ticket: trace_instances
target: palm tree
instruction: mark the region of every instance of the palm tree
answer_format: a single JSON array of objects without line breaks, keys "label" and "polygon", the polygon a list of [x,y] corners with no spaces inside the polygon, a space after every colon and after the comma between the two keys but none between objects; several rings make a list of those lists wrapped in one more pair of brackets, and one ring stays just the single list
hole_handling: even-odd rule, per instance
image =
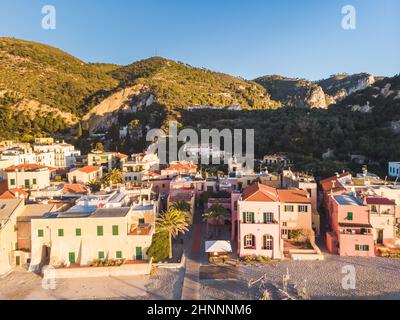
[{"label": "palm tree", "polygon": [[203,218],[207,223],[207,229],[209,225],[219,226],[224,224],[226,220],[230,220],[230,216],[229,212],[226,208],[219,204],[215,204],[210,207],[210,208],[206,209],[204,213],[203,214]]},{"label": "palm tree", "polygon": [[102,186],[102,185],[101,181],[94,179],[95,180],[91,180],[87,185],[87,187],[89,187],[92,193],[93,192],[97,192],[101,190]]},{"label": "palm tree", "polygon": [[184,201],[179,201],[174,203],[170,206],[171,211],[172,210],[176,210],[181,212],[187,215],[191,212],[191,205],[188,203]]},{"label": "palm tree", "polygon": [[170,208],[159,217],[156,221],[157,232],[168,232],[170,248],[169,249],[169,259],[173,258],[172,257],[172,239],[179,235],[181,233],[183,234],[188,231],[188,224],[186,215],[181,211],[174,209]]},{"label": "palm tree", "polygon": [[123,181],[123,177],[122,172],[118,169],[112,169],[111,171],[104,176],[103,180],[104,184],[117,184],[122,182]]}]

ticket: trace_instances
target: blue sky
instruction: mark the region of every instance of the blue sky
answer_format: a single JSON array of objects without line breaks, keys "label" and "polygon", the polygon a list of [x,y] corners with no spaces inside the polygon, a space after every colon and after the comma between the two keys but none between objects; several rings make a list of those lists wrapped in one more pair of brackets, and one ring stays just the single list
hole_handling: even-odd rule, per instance
[{"label": "blue sky", "polygon": [[[339,72],[353,73],[366,71],[376,75],[391,76],[400,73],[400,0],[176,0],[103,0],[99,1],[89,0],[0,0],[0,35],[25,39],[53,45],[85,61],[114,63],[124,65],[157,54],[168,58],[250,79],[267,74],[278,74],[317,80]],[[57,11],[57,30],[45,30],[41,28],[41,8],[48,3],[54,5]],[[341,26],[342,15],[341,8],[349,3],[357,9],[357,30],[343,30]]]}]

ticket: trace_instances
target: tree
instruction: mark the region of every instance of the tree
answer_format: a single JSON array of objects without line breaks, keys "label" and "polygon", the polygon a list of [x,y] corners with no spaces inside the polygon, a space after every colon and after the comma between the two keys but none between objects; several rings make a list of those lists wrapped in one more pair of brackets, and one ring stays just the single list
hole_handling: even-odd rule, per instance
[{"label": "tree", "polygon": [[109,173],[108,173],[104,176],[103,181],[104,184],[115,184],[122,183],[123,179],[123,175],[121,171],[118,169],[113,168]]},{"label": "tree", "polygon": [[203,218],[207,223],[207,229],[209,225],[212,225],[216,227],[220,226],[224,224],[226,220],[230,220],[230,216],[229,212],[226,208],[219,204],[215,204],[210,207],[210,208],[206,209],[204,213],[203,214]]},{"label": "tree", "polygon": [[97,192],[101,190],[102,185],[101,181],[97,180],[91,180],[87,185],[87,187],[89,187],[92,193],[93,192]]},{"label": "tree", "polygon": [[173,203],[170,207],[170,209],[179,211],[185,214],[186,215],[190,213],[191,211],[191,207],[189,203],[182,201],[181,201]]},{"label": "tree", "polygon": [[83,133],[82,128],[82,126],[80,122],[78,122],[77,130],[76,134],[76,138],[78,139],[82,137]]},{"label": "tree", "polygon": [[153,258],[154,262],[158,262],[160,261],[168,258],[170,253],[170,245],[168,233],[168,232],[163,231],[165,232],[158,232],[153,236],[151,245],[147,251],[147,255]]},{"label": "tree", "polygon": [[156,220],[156,226],[157,232],[167,232],[169,241],[169,258],[172,259],[172,239],[179,235],[181,233],[183,234],[188,231],[188,224],[186,215],[181,211],[170,208],[165,212],[158,218]]},{"label": "tree", "polygon": [[103,152],[104,151],[104,147],[102,143],[101,142],[97,142],[95,146],[95,151]]}]

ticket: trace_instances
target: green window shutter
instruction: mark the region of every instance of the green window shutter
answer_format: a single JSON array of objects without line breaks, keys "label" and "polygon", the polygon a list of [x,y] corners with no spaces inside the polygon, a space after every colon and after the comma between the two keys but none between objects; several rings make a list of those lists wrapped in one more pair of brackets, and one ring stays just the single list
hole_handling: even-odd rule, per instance
[{"label": "green window shutter", "polygon": [[352,212],[348,212],[347,215],[347,220],[352,221],[353,219],[353,213]]},{"label": "green window shutter", "polygon": [[16,182],[15,183],[15,179],[10,179],[10,184],[11,186],[15,186]]},{"label": "green window shutter", "polygon": [[100,251],[99,250],[98,255],[99,260],[103,260],[105,258],[104,251]]},{"label": "green window shutter", "polygon": [[103,236],[104,232],[103,231],[103,226],[97,226],[97,236]]},{"label": "green window shutter", "polygon": [[255,219],[254,212],[251,213],[252,223],[256,222],[255,221]]},{"label": "green window shutter", "polygon": [[44,232],[43,229],[38,229],[38,233],[37,231],[38,237],[43,237],[44,236]]},{"label": "green window shutter", "polygon": [[36,185],[37,183],[37,179],[35,177],[33,180],[33,184]]},{"label": "green window shutter", "polygon": [[118,225],[113,225],[112,228],[112,234],[113,236],[117,236],[119,234]]},{"label": "green window shutter", "polygon": [[82,229],[78,228],[76,230],[76,236],[81,236],[81,230]]},{"label": "green window shutter", "polygon": [[243,212],[243,222],[246,223],[247,222],[246,219],[246,212]]},{"label": "green window shutter", "polygon": [[366,245],[365,247],[365,251],[369,251],[369,245]]},{"label": "green window shutter", "polygon": [[122,251],[116,251],[116,259],[122,259]]},{"label": "green window shutter", "polygon": [[360,246],[358,245],[355,246],[356,251],[359,251],[360,250]]},{"label": "green window shutter", "polygon": [[58,235],[59,237],[63,237],[64,235],[64,230],[62,229],[58,229]]},{"label": "green window shutter", "polygon": [[263,213],[264,223],[267,223],[267,213],[265,212]]},{"label": "green window shutter", "polygon": [[74,252],[70,252],[69,255],[69,262],[73,264],[76,262],[75,255],[75,253]]}]

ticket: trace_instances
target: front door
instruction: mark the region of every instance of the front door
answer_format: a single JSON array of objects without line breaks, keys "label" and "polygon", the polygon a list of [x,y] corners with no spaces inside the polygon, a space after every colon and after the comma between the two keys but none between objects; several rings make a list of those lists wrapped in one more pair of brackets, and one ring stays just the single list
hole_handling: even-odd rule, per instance
[{"label": "front door", "polygon": [[136,247],[136,260],[141,260],[143,259],[142,254],[142,247]]},{"label": "front door", "polygon": [[75,264],[76,260],[75,259],[75,254],[74,252],[70,252],[69,255],[69,261],[71,264]]},{"label": "front door", "polygon": [[20,256],[16,256],[16,266],[20,266]]},{"label": "front door", "polygon": [[377,233],[377,244],[383,244],[383,230],[378,230]]}]

